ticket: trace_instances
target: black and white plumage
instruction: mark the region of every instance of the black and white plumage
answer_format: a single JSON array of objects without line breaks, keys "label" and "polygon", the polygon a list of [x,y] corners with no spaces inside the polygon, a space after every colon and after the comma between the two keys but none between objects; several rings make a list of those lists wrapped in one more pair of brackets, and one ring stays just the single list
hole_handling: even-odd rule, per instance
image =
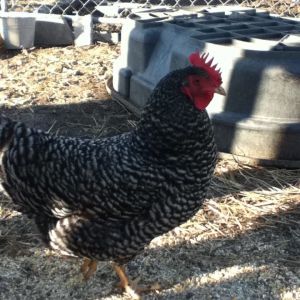
[{"label": "black and white plumage", "polygon": [[59,137],[26,127],[23,123],[14,122],[4,117],[0,117],[0,177],[4,188],[20,211],[34,219],[45,241],[53,248],[65,254],[86,257],[97,260],[109,260],[124,263],[142,250],[154,238],[170,230],[186,221],[196,213],[201,206],[206,194],[215,165],[216,151],[211,124],[206,110],[197,110],[181,89],[187,76],[195,74],[204,76],[205,72],[195,67],[188,67],[169,74],[159,82],[152,94],[136,128],[130,132],[112,137],[95,140]]}]

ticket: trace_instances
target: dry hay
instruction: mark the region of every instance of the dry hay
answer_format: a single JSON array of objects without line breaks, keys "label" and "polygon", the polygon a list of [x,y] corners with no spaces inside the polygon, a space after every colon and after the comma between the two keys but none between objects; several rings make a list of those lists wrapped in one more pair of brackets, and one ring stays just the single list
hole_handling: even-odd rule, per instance
[{"label": "dry hay", "polygon": [[[253,167],[224,161],[219,164],[216,172],[216,176],[211,188],[213,194],[220,195],[219,197],[209,200],[206,205],[207,209],[211,211],[218,226],[218,232],[222,232],[227,235],[230,234],[243,233],[247,230],[265,226],[276,226],[279,224],[286,224],[300,225],[298,219],[300,200],[300,170],[269,169],[260,167]],[[232,169],[232,164],[235,169]]]},{"label": "dry hay", "polygon": [[[115,46],[102,43],[100,47],[96,45],[75,48],[72,46],[61,48],[38,49],[18,51],[8,51],[0,55],[1,62],[0,85],[0,104],[7,106],[7,107],[30,106],[45,104],[67,104],[82,101],[100,99],[108,95],[101,84],[107,78],[111,76],[112,63],[118,54],[119,46]],[[81,89],[84,85],[85,89]]]},{"label": "dry hay", "polygon": [[295,17],[299,17],[300,15],[300,7],[297,1],[289,0],[253,0],[255,1],[250,0],[246,0],[242,2],[242,5],[259,9],[267,11],[273,14],[277,14],[281,16]]},{"label": "dry hay", "polygon": [[242,235],[252,230],[264,228],[277,228],[281,226],[288,227],[300,227],[300,170],[275,169],[242,165],[233,161],[220,160],[217,165],[215,175],[212,182],[208,198],[199,212],[196,216],[181,226],[174,230],[179,239],[194,242],[207,239],[232,238]]}]

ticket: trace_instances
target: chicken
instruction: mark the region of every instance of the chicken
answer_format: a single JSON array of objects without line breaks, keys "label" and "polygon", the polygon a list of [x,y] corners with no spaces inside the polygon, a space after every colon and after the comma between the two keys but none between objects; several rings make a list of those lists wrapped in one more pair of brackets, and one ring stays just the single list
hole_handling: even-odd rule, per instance
[{"label": "chicken", "polygon": [[15,122],[3,116],[0,120],[0,179],[5,190],[19,210],[34,219],[43,239],[49,246],[65,255],[84,257],[84,262],[81,270],[85,278],[89,278],[96,269],[97,261],[102,260],[114,261],[113,266],[120,278],[122,287],[128,290],[130,284],[124,272],[123,265],[143,250],[146,245],[154,238],[185,222],[199,210],[205,198],[215,166],[216,150],[213,133],[209,117],[205,109],[216,92],[225,95],[220,74],[208,59],[208,55],[193,53],[190,57],[191,66],[171,72],[160,81],[152,93],[136,128],[130,132],[112,137],[93,140],[55,136],[36,129],[26,127],[23,123]]}]

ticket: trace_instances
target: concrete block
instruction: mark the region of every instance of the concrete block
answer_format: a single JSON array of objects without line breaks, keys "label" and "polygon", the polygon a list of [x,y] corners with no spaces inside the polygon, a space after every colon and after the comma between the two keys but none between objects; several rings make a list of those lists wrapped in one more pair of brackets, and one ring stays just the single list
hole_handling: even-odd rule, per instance
[{"label": "concrete block", "polygon": [[100,12],[103,16],[112,17],[118,17],[120,12],[120,8],[116,6],[112,5],[99,5],[95,7],[96,10]]},{"label": "concrete block", "polygon": [[60,46],[69,45],[73,44],[74,36],[72,31],[67,21],[63,16],[50,14],[42,14],[34,14],[36,18],[35,40],[34,42],[36,46]]},{"label": "concrete block", "polygon": [[76,46],[80,46],[91,45],[93,42],[93,26],[92,17],[91,15],[87,15],[85,16],[76,16],[72,18],[72,24],[74,32],[75,44]]},{"label": "concrete block", "polygon": [[35,24],[35,18],[30,13],[18,12],[0,12],[0,34],[3,38],[6,49],[15,49],[30,48],[34,46]]},{"label": "concrete block", "polygon": [[52,6],[48,5],[41,5],[41,6],[34,10],[34,14],[35,13],[50,14],[51,12],[51,10]]},{"label": "concrete block", "polygon": [[102,40],[110,43],[116,44],[120,42],[121,40],[121,33],[119,32],[112,32],[102,31],[98,34],[100,34]]},{"label": "concrete block", "polygon": [[3,39],[0,34],[0,53],[4,51],[5,51],[5,44]]}]

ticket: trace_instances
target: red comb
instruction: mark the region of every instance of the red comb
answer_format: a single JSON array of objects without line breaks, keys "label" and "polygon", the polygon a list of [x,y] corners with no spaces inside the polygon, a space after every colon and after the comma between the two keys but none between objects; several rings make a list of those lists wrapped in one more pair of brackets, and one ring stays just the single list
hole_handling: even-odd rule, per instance
[{"label": "red comb", "polygon": [[207,61],[209,54],[207,53],[203,53],[201,56],[199,52],[194,52],[189,56],[189,60],[192,65],[203,69],[213,77],[216,81],[221,83],[222,81],[221,77],[221,73],[220,69],[216,69],[217,65],[218,64],[212,65],[213,61],[213,58]]}]

